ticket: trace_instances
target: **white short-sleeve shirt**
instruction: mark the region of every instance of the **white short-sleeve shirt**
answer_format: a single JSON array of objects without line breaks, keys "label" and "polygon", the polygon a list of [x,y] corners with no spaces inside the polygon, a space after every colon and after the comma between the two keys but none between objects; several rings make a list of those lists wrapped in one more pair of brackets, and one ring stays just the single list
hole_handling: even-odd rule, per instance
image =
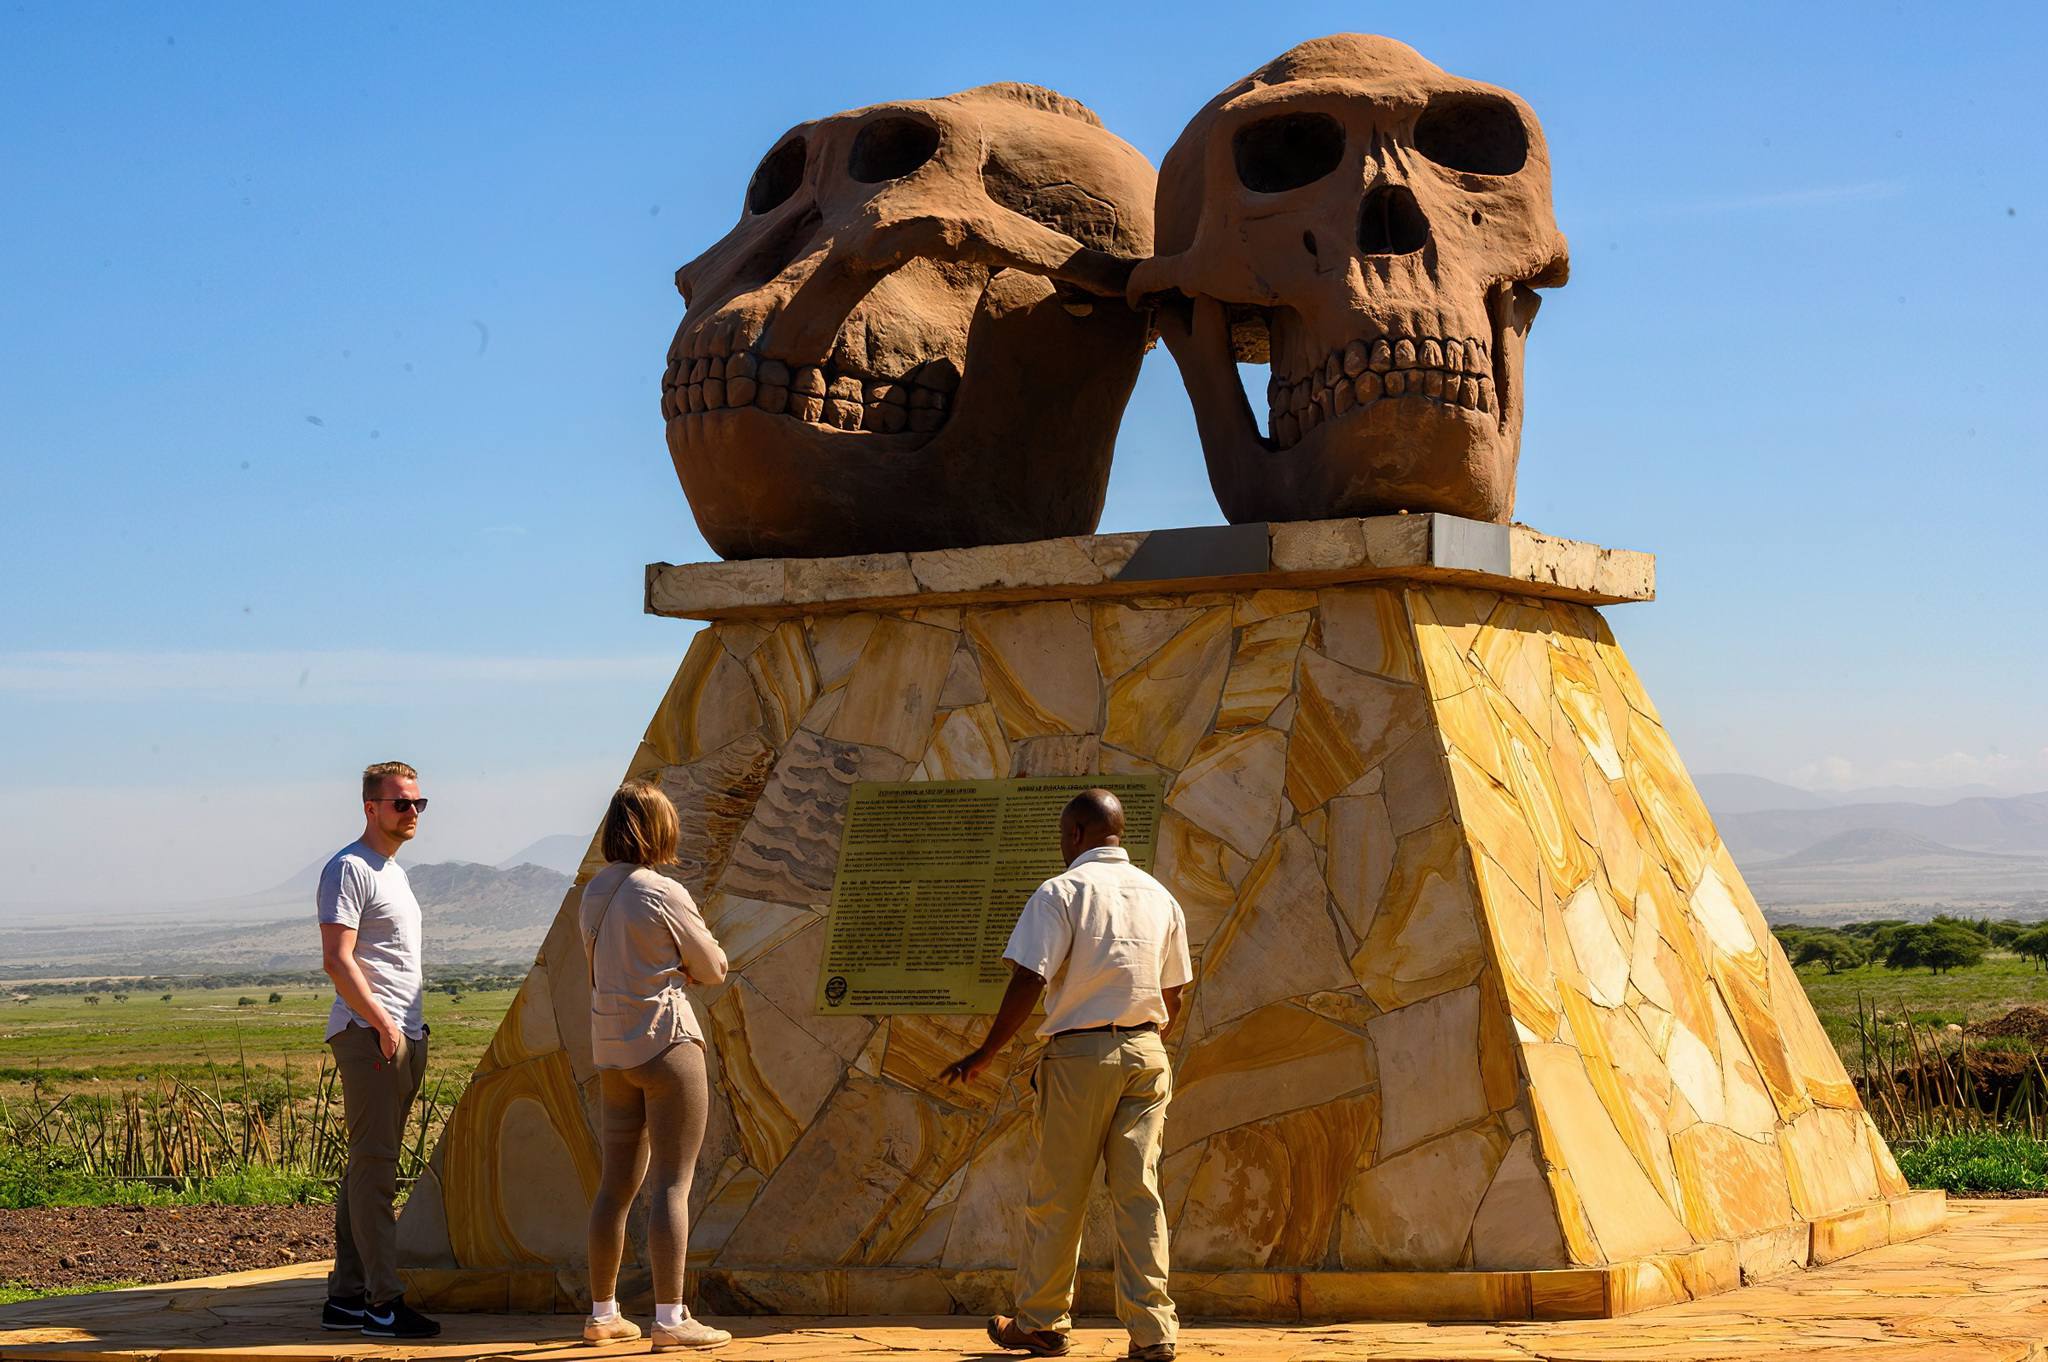
[{"label": "white short-sleeve shirt", "polygon": [[1114,1024],[1128,1026],[1168,1022],[1163,990],[1189,983],[1192,977],[1183,909],[1160,882],[1133,864],[1122,847],[1095,847],[1077,858],[1064,873],[1045,882],[1028,900],[1005,947],[1004,958],[1046,979],[1045,1020],[1037,1033],[1044,1038],[1065,1031]]},{"label": "white short-sleeve shirt", "polygon": [[[354,956],[377,1003],[408,1038],[418,1041],[424,1034],[421,912],[402,865],[359,841],[337,853],[324,867],[316,894],[318,920],[355,929]],[[326,1034],[330,1038],[352,1024],[368,1027],[369,1023],[337,996],[332,1004]]]}]

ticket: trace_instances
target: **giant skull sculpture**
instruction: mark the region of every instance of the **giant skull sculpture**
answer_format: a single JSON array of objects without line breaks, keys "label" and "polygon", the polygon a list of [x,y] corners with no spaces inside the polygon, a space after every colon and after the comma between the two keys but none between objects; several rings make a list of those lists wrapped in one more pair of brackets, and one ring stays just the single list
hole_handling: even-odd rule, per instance
[{"label": "giant skull sculpture", "polygon": [[[1160,170],[1157,256],[1133,274],[1130,296],[1186,294],[1193,311],[1163,306],[1160,323],[1194,404],[1212,483],[1229,521],[1289,520],[1434,509],[1503,523],[1511,517],[1523,402],[1523,345],[1539,299],[1533,289],[1565,283],[1568,250],[1552,216],[1549,163],[1539,124],[1523,102],[1507,91],[1450,76],[1401,43],[1381,37],[1342,34],[1301,44],[1217,96],[1185,128]],[[1270,362],[1268,428],[1260,436],[1232,362]]]},{"label": "giant skull sculpture", "polygon": [[1100,515],[1116,430],[1143,356],[1146,319],[1123,300],[1131,266],[1151,252],[1154,170],[1081,104],[1041,88],[1003,83],[937,99],[879,105],[799,125],[778,141],[754,172],[739,225],[675,276],[688,308],[671,349],[661,399],[670,453],[703,535],[721,556],[826,555],[949,547],[1090,533]]}]

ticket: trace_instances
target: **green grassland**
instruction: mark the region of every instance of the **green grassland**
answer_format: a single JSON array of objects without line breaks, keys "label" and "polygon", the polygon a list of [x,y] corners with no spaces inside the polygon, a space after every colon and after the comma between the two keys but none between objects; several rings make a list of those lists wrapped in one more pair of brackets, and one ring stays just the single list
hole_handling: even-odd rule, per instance
[{"label": "green grassland", "polygon": [[[95,1005],[79,994],[46,993],[23,1002],[0,1001],[0,1095],[18,1095],[34,1084],[60,1091],[90,1085],[130,1085],[174,1078],[200,1086],[236,1078],[245,1062],[253,1079],[281,1079],[288,1065],[296,1083],[309,1083],[328,1054],[323,1035],[332,993],[300,985],[273,990],[262,986],[172,992],[168,1002],[155,992],[129,995],[124,1003],[104,991]],[[428,1083],[444,1076],[452,1087],[461,1087],[488,1044],[517,991],[429,992],[424,1008],[431,1034]],[[274,990],[284,996],[275,1004],[266,1001]]]},{"label": "green grassland", "polygon": [[1867,1012],[1874,1007],[1890,1022],[1909,1018],[1918,1025],[1966,1025],[2003,1015],[2018,1005],[2048,1006],[2048,975],[2033,964],[2010,955],[1992,954],[1981,964],[1936,974],[1924,967],[1898,971],[1875,963],[1829,975],[1818,965],[1801,967],[1796,971],[1827,1033],[1854,1068],[1857,1041],[1856,1018],[1859,999]]}]

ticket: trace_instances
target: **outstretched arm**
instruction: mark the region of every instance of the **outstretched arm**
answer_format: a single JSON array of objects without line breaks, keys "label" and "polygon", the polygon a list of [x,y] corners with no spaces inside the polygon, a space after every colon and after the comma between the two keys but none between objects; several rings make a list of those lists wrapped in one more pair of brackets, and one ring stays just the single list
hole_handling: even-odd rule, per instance
[{"label": "outstretched arm", "polygon": [[1028,1020],[1045,987],[1045,980],[1034,972],[1012,962],[1012,974],[999,1008],[981,1045],[942,1071],[941,1078],[948,1083],[968,1082],[978,1076],[1009,1043]]}]

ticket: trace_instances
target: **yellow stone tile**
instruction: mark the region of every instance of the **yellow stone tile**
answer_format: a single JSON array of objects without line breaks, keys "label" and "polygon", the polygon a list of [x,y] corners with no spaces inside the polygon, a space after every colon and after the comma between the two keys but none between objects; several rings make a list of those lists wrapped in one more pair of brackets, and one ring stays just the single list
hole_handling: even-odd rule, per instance
[{"label": "yellow stone tile", "polygon": [[762,710],[745,667],[720,644],[715,628],[705,628],[693,638],[686,656],[648,727],[645,739],[666,766],[693,762],[763,724]]},{"label": "yellow stone tile", "polygon": [[[1533,1103],[1540,1116],[1539,1138],[1545,1158],[1573,1174],[1574,1187],[1601,1247],[1614,1259],[1628,1259],[1685,1248],[1692,1237],[1661,1196],[1612,1122],[1576,1049],[1556,1044],[1535,1044],[1522,1047]],[[1566,1240],[1576,1259],[1580,1250],[1566,1216]]]},{"label": "yellow stone tile", "polygon": [[731,1096],[731,1109],[748,1163],[771,1174],[782,1162],[838,1082],[845,1063],[767,1001],[752,984],[742,979],[727,987],[708,1011],[725,1089]]},{"label": "yellow stone tile", "polygon": [[1374,1047],[1382,1099],[1380,1155],[1382,1159],[1484,1118],[1490,1110],[1479,1060],[1480,990],[1469,986],[1374,1017],[1367,1025]]},{"label": "yellow stone tile", "polygon": [[1471,1231],[1471,1267],[1480,1270],[1521,1270],[1546,1271],[1566,1266],[1565,1248],[1553,1200],[1535,1151],[1533,1132],[1525,1131],[1513,1139],[1497,1167],[1473,1221]]},{"label": "yellow stone tile", "polygon": [[1205,953],[1193,1000],[1203,1024],[1211,1028],[1270,1002],[1322,990],[1342,989],[1354,982],[1327,906],[1325,887],[1312,845],[1297,826],[1283,830],[1243,880],[1236,909],[1217,931]]},{"label": "yellow stone tile", "polygon": [[1207,1140],[1172,1231],[1174,1270],[1272,1268],[1300,1269],[1322,1267],[1344,1190],[1378,1126],[1378,1096],[1370,1092],[1221,1131]]},{"label": "yellow stone tile", "polygon": [[1721,1126],[1700,1122],[1675,1134],[1671,1143],[1688,1223],[1699,1240],[1739,1239],[1762,1233],[1793,1222],[1794,1213],[1789,1197],[1785,1163],[1776,1144],[1746,1139]]},{"label": "yellow stone tile", "polygon": [[1326,589],[1318,594],[1323,652],[1346,666],[1405,682],[1421,682],[1422,672],[1413,632],[1400,591],[1383,587],[1344,587]]},{"label": "yellow stone tile", "polygon": [[770,1179],[730,1237],[721,1261],[732,1263],[886,1263],[916,1231],[932,1194],[951,1177],[966,1157],[985,1119],[980,1113],[954,1108],[892,1084],[851,1077],[843,1083]]},{"label": "yellow stone tile", "polygon": [[1229,610],[1217,607],[1200,615],[1110,687],[1103,741],[1173,769],[1184,765],[1211,726],[1229,667],[1231,648],[1231,618]]},{"label": "yellow stone tile", "polygon": [[1491,856],[1480,854],[1474,859],[1478,886],[1494,948],[1494,959],[1499,963],[1511,1016],[1531,1033],[1546,1040],[1554,1037],[1558,1023],[1557,983],[1551,964],[1542,912]]},{"label": "yellow stone tile", "polygon": [[1787,1055],[1800,1087],[1816,1104],[1860,1110],[1860,1099],[1835,1046],[1822,1027],[1809,999],[1777,940],[1767,937],[1761,946],[1769,961],[1769,997],[1772,1016],[1777,1020]]},{"label": "yellow stone tile", "polygon": [[768,728],[777,744],[788,740],[820,692],[819,678],[804,627],[797,621],[786,621],[776,626],[747,657],[746,669],[761,702]]},{"label": "yellow stone tile", "polygon": [[1493,714],[1506,774],[1520,811],[1534,837],[1553,891],[1563,898],[1573,893],[1591,877],[1595,863],[1590,847],[1580,839],[1551,766],[1547,742],[1503,696],[1489,690],[1485,695]]},{"label": "yellow stone tile", "polygon": [[1472,1232],[1472,1223],[1506,1148],[1498,1132],[1483,1128],[1454,1131],[1361,1170],[1342,1191],[1345,1214],[1339,1236],[1339,1264],[1348,1270],[1396,1269],[1439,1272],[1459,1266]]},{"label": "yellow stone tile", "polygon": [[1522,1086],[1516,1054],[1517,1044],[1513,1029],[1513,1018],[1498,979],[1490,976],[1482,980],[1479,1025],[1479,1052],[1482,1083],[1488,1109],[1497,1113],[1516,1107],[1521,1099]]},{"label": "yellow stone tile", "polygon": [[1317,605],[1317,594],[1314,590],[1266,589],[1236,594],[1233,601],[1233,623],[1240,628],[1254,625],[1273,617],[1311,610]]},{"label": "yellow stone tile", "polygon": [[1649,730],[1632,741],[1627,765],[1629,789],[1673,878],[1688,892],[1698,884],[1710,862],[1717,839],[1711,820],[1676,755],[1660,730]]},{"label": "yellow stone tile", "polygon": [[1265,722],[1293,690],[1297,658],[1311,619],[1305,612],[1266,619],[1243,628],[1232,659],[1214,726],[1224,729]]},{"label": "yellow stone tile", "polygon": [[[1303,1317],[1314,1319],[1412,1321],[1419,1320],[1508,1320],[1529,1318],[1528,1274],[1512,1272],[1353,1272],[1304,1274],[1301,1280]],[[1314,1357],[1344,1358],[1373,1355],[1329,1352],[1319,1345]],[[1503,1351],[1478,1354],[1489,1362],[1516,1356]],[[1400,1351],[1419,1360],[1430,1355],[1412,1347]],[[1395,1356],[1391,1350],[1379,1352],[1379,1356]]]},{"label": "yellow stone tile", "polygon": [[1335,797],[1313,816],[1328,819],[1323,843],[1326,880],[1334,902],[1354,944],[1371,931],[1372,923],[1382,901],[1394,858],[1396,841],[1383,793]]},{"label": "yellow stone tile", "polygon": [[1170,1153],[1188,1147],[1221,1130],[1360,1093],[1376,1081],[1372,1047],[1365,1036],[1291,1004],[1274,1004],[1254,1011],[1237,1022],[1196,1038],[1176,1069],[1176,1089],[1165,1134],[1165,1149]]},{"label": "yellow stone tile", "polygon": [[1291,729],[1287,755],[1287,794],[1297,811],[1308,812],[1349,787],[1409,737],[1421,731],[1427,718],[1419,689],[1349,669],[1312,650],[1303,649],[1296,687],[1298,707]]},{"label": "yellow stone tile", "polygon": [[712,1191],[705,1203],[691,1218],[687,1256],[688,1265],[694,1269],[708,1266],[723,1247],[733,1228],[744,1215],[766,1179],[761,1173],[734,1155],[718,1171]]},{"label": "yellow stone tile", "polygon": [[1477,915],[1477,899],[1460,830],[1448,820],[1401,838],[1379,909],[1349,966],[1353,975],[1379,1009],[1389,1011],[1474,982],[1485,958]]},{"label": "yellow stone tile", "polygon": [[1889,1205],[1888,1235],[1890,1242],[1898,1243],[1928,1235],[1942,1228],[1948,1217],[1947,1194],[1938,1188],[1904,1193],[1890,1194]]},{"label": "yellow stone tile", "polygon": [[1198,825],[1220,837],[1243,856],[1257,856],[1279,823],[1288,736],[1269,729],[1255,729],[1244,732],[1212,735],[1204,740],[1171,786],[1166,803]]},{"label": "yellow stone tile", "polygon": [[867,611],[811,618],[809,622],[812,651],[820,689],[829,691],[843,683],[882,616]]},{"label": "yellow stone tile", "polygon": [[1447,762],[1457,817],[1474,849],[1491,857],[1529,900],[1540,903],[1548,896],[1540,868],[1542,859],[1533,834],[1511,791],[1470,761],[1461,750],[1451,752]]},{"label": "yellow stone tile", "polygon": [[[1586,777],[1581,784],[1592,819],[1591,839],[1610,884],[1617,896],[1633,903],[1643,891],[1645,858],[1660,855],[1624,783],[1611,782],[1596,770],[1584,770],[1591,758],[1582,758],[1579,765]],[[1565,748],[1553,748],[1553,756],[1562,761]]]},{"label": "yellow stone tile", "polygon": [[1111,682],[1151,655],[1204,612],[1197,608],[1139,608],[1123,602],[1096,602],[1091,609],[1092,637],[1101,676]]},{"label": "yellow stone tile", "polygon": [[1098,732],[1101,683],[1087,606],[1051,602],[977,610],[966,617],[964,629],[976,648],[983,680],[1011,738]]},{"label": "yellow stone tile", "polygon": [[1802,1216],[1814,1220],[1879,1199],[1879,1192],[1874,1165],[1865,1143],[1863,1114],[1816,1106],[1780,1129],[1779,1144],[1784,1156],[1790,1195],[1794,1209]]},{"label": "yellow stone tile", "polygon": [[1549,735],[1552,709],[1552,682],[1549,658],[1552,621],[1540,602],[1527,598],[1502,596],[1472,646],[1468,660],[1484,674],[1501,694],[1512,702],[1526,723]]},{"label": "yellow stone tile", "polygon": [[1233,875],[1232,854],[1221,839],[1203,830],[1171,808],[1161,817],[1155,850],[1154,873],[1181,904],[1186,920],[1190,949],[1203,950],[1216,929],[1229,914],[1236,901],[1236,887],[1247,865],[1239,858]]},{"label": "yellow stone tile", "polygon": [[974,1048],[988,1031],[986,1019],[974,1016],[902,1014],[886,1020],[887,1045],[881,1071],[884,1077],[950,1104],[992,1112],[1030,1043],[1028,1036],[1015,1041],[971,1083],[945,1084],[940,1076],[944,1068]]},{"label": "yellow stone tile", "polygon": [[1609,1268],[1608,1302],[1611,1315],[1620,1316],[1685,1301],[1689,1296],[1679,1264],[1675,1257],[1659,1255],[1639,1259]]},{"label": "yellow stone tile", "polygon": [[[1769,998],[1753,974],[1738,961],[1715,951],[1710,970],[1750,1059],[1754,1065],[1780,1118],[1790,1121],[1812,1106],[1803,1083],[1794,1069]],[[1762,951],[1751,952],[1758,966],[1762,964]]]},{"label": "yellow stone tile", "polygon": [[1816,1217],[1812,1225],[1811,1263],[1818,1267],[1890,1242],[1890,1218],[1888,1205],[1881,1201],[1856,1206]]},{"label": "yellow stone tile", "polygon": [[1633,1031],[1624,1014],[1596,1007],[1574,988],[1561,989],[1562,1005],[1577,1042],[1585,1075],[1606,1116],[1668,1212],[1676,1215],[1682,1206],[1669,1142],[1664,1132],[1664,1115],[1669,1098],[1670,1082],[1646,1041]]},{"label": "yellow stone tile", "polygon": [[1000,778],[1008,775],[1011,762],[1010,746],[992,704],[981,703],[939,714],[914,779],[937,781],[955,781]]},{"label": "yellow stone tile", "polygon": [[549,1263],[557,1249],[573,1248],[574,1230],[559,1223],[552,1210],[559,1203],[587,1205],[596,1188],[600,1158],[566,1051],[557,1051],[472,1080],[444,1133],[442,1185],[451,1242],[459,1262],[500,1264]]},{"label": "yellow stone tile", "polygon": [[938,698],[951,663],[956,638],[949,630],[887,617],[878,623],[847,681],[845,694],[827,734],[839,741],[879,747],[913,762],[920,759],[931,732]]},{"label": "yellow stone tile", "polygon": [[1531,1317],[1537,1320],[1551,1321],[1606,1318],[1608,1314],[1606,1270],[1568,1269],[1530,1273]]}]

